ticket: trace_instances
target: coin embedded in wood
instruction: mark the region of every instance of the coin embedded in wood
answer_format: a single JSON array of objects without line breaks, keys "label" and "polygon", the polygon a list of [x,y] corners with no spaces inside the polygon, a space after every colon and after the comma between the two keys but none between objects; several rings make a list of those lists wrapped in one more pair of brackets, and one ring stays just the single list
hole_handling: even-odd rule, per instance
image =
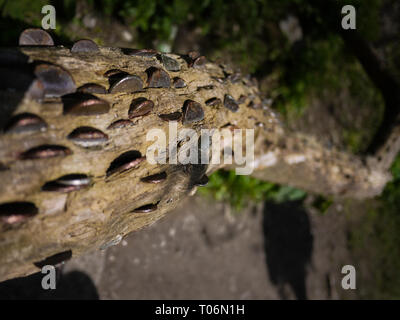
[{"label": "coin embedded in wood", "polygon": [[29,88],[26,93],[27,97],[31,98],[31,99],[40,101],[44,98],[45,94],[43,82],[38,79],[35,79],[31,84]]},{"label": "coin embedded in wood", "polygon": [[34,216],[38,213],[38,209],[34,203],[28,202],[19,201],[15,202],[9,202],[0,204],[0,221],[1,221],[7,224],[12,224],[16,223],[23,222]]},{"label": "coin embedded in wood", "polygon": [[77,91],[80,92],[92,94],[94,93],[97,94],[106,94],[107,92],[107,90],[101,85],[94,83],[87,83],[78,88]]},{"label": "coin embedded in wood", "polygon": [[221,104],[222,103],[221,99],[214,97],[209,99],[205,102],[207,106],[216,106]]},{"label": "coin embedded in wood", "polygon": [[19,45],[22,46],[53,46],[54,42],[50,34],[43,30],[38,28],[30,28],[25,30],[21,33],[21,34],[19,38]]},{"label": "coin embedded in wood", "polygon": [[74,81],[70,74],[65,70],[59,66],[55,65],[47,64],[40,64],[35,67],[34,72],[37,77],[41,82],[43,84],[45,96],[48,97],[59,97],[66,94],[72,93],[76,91],[76,86]]},{"label": "coin embedded in wood", "polygon": [[[123,74],[120,78],[115,80],[112,84],[109,89],[109,93],[128,92],[135,92],[139,91],[143,89],[143,83],[142,79],[138,76],[135,75]],[[116,77],[119,75],[114,75],[111,77]]]},{"label": "coin embedded in wood", "polygon": [[91,182],[91,178],[84,174],[69,174],[58,178],[58,179],[48,182],[42,186],[42,191],[55,192],[61,192],[66,193],[75,191],[80,190],[89,186]]},{"label": "coin embedded in wood", "polygon": [[181,119],[182,115],[182,113],[178,111],[179,112],[175,112],[167,114],[160,114],[159,116],[162,120],[167,121],[179,121]]},{"label": "coin embedded in wood", "polygon": [[247,106],[248,108],[255,109],[260,109],[262,108],[262,104],[260,103],[256,103],[252,101],[251,100]]},{"label": "coin embedded in wood", "polygon": [[155,174],[142,178],[141,179],[142,182],[157,184],[162,182],[166,180],[167,176],[166,172],[165,171],[160,173]]},{"label": "coin embedded in wood", "polygon": [[179,62],[173,58],[170,57],[164,54],[160,54],[160,59],[166,69],[169,71],[175,72],[180,71],[181,68]]},{"label": "coin embedded in wood", "polygon": [[122,71],[119,69],[111,69],[109,70],[104,73],[104,77],[110,77],[119,73],[123,73],[127,74],[126,72]]},{"label": "coin embedded in wood", "polygon": [[74,53],[82,53],[95,52],[99,52],[99,48],[95,42],[91,40],[87,39],[83,39],[76,42],[75,42],[71,49],[71,52]]},{"label": "coin embedded in wood", "polygon": [[87,186],[79,185],[81,186],[75,185],[66,185],[60,184],[55,181],[52,181],[47,183],[42,186],[41,190],[47,192],[51,192],[68,193],[80,190]]},{"label": "coin embedded in wood", "polygon": [[238,104],[243,104],[246,100],[247,97],[243,95],[241,95],[237,101]]},{"label": "coin embedded in wood", "polygon": [[183,124],[189,124],[200,121],[204,119],[204,113],[203,109],[199,103],[192,100],[186,100],[183,107]]},{"label": "coin embedded in wood", "polygon": [[207,61],[207,58],[206,60],[205,56],[201,56],[197,58],[191,63],[192,68],[193,67],[201,67],[205,65]]},{"label": "coin embedded in wood", "polygon": [[131,150],[133,151],[128,151],[124,153],[119,156],[114,160],[112,162],[107,170],[106,175],[109,176],[115,173],[121,173],[125,171],[135,167],[145,160],[145,156],[143,158],[140,152],[136,150]]},{"label": "coin embedded in wood", "polygon": [[19,157],[19,158],[23,160],[34,159],[44,159],[49,158],[66,156],[72,154],[71,150],[69,148],[59,145],[41,145],[36,147],[35,147],[28,150],[22,153]]},{"label": "coin embedded in wood", "polygon": [[169,88],[170,86],[170,78],[167,72],[162,69],[154,67],[152,67],[148,69],[147,68],[146,72],[148,76],[147,83],[148,87],[151,88]]},{"label": "coin embedded in wood", "polygon": [[67,138],[79,146],[87,148],[101,145],[108,141],[108,135],[99,130],[98,129],[86,126],[84,126],[82,127],[77,128],[70,133]]},{"label": "coin embedded in wood", "polygon": [[31,113],[20,113],[22,114],[15,115],[9,122],[6,126],[4,130],[7,133],[15,133],[28,132],[41,131],[47,129],[47,124],[43,119],[36,115]]},{"label": "coin embedded in wood", "polygon": [[178,77],[175,77],[173,80],[173,86],[176,88],[182,88],[186,87],[186,84],[184,80]]},{"label": "coin embedded in wood", "polygon": [[228,109],[233,112],[237,112],[239,110],[239,106],[238,104],[232,96],[228,94],[226,94],[224,98],[224,106]]},{"label": "coin embedded in wood", "polygon": [[146,213],[154,211],[157,209],[157,204],[148,204],[143,206],[142,206],[133,210],[133,212],[138,213]]},{"label": "coin embedded in wood", "polygon": [[110,124],[107,129],[116,129],[123,128],[127,126],[133,125],[132,121],[125,119],[119,119],[121,120],[117,120]]},{"label": "coin embedded in wood", "polygon": [[70,94],[62,96],[62,100],[64,105],[64,114],[74,115],[79,116],[100,115],[108,112],[110,108],[109,104],[107,101],[100,99],[95,96],[91,94],[80,92]]},{"label": "coin embedded in wood", "polygon": [[69,174],[61,177],[56,180],[59,183],[65,185],[73,185],[77,186],[86,185],[90,184],[91,180],[86,174]]},{"label": "coin embedded in wood", "polygon": [[204,85],[206,86],[201,86],[197,87],[197,91],[208,90],[213,90],[214,88],[214,86],[212,85]]},{"label": "coin embedded in wood", "polygon": [[147,99],[142,97],[141,97],[134,99],[131,104],[128,113],[129,118],[132,119],[132,118],[146,115],[152,111],[154,107],[154,105],[153,101]]}]

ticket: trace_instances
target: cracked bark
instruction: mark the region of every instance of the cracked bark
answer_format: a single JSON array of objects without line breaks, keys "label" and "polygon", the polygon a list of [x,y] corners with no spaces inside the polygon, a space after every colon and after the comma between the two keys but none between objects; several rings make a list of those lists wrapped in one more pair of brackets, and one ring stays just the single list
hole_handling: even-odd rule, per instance
[{"label": "cracked bark", "polygon": [[[381,168],[373,157],[365,159],[323,146],[313,137],[287,131],[274,112],[262,104],[262,95],[249,78],[235,76],[225,67],[209,63],[196,65],[177,55],[168,55],[179,63],[180,71],[166,71],[172,79],[179,77],[187,83],[185,88],[145,88],[137,93],[120,92],[94,95],[108,102],[111,110],[103,114],[78,116],[63,113],[63,101],[59,97],[38,101],[16,91],[2,90],[0,112],[3,126],[9,116],[26,112],[40,116],[47,124],[47,129],[31,132],[4,133],[0,135],[0,205],[24,201],[36,205],[37,214],[20,222],[0,222],[0,281],[36,272],[45,259],[61,253],[58,258],[66,258],[71,251],[73,257],[117,243],[127,234],[152,224],[177,206],[182,199],[194,193],[202,176],[221,168],[233,168],[225,165],[154,165],[144,160],[126,171],[109,174],[110,164],[123,153],[135,150],[144,155],[153,141],[145,141],[148,128],[160,128],[168,133],[168,123],[158,115],[181,112],[186,99],[199,102],[205,112],[203,120],[184,125],[180,120],[177,128],[193,128],[200,134],[200,129],[239,128],[255,128],[255,143],[254,176],[261,179],[295,186],[315,193],[344,197],[367,198],[380,194],[391,175]],[[21,51],[31,61],[45,61],[62,67],[70,73],[77,87],[91,82],[109,88],[108,78],[103,76],[108,70],[117,69],[140,77],[145,84],[148,75],[145,71],[154,66],[165,70],[165,66],[154,56],[127,55],[119,49],[102,47],[97,54],[86,53],[74,54],[64,47],[43,48],[8,49],[7,59],[1,62],[3,70],[10,67],[10,57]],[[43,185],[62,176],[79,173],[91,176],[91,184],[73,192],[42,191]],[[76,127],[90,126],[108,135],[108,141],[99,148],[83,148],[67,137]],[[40,145],[60,145],[70,149],[70,154],[60,157],[21,160],[21,153]],[[148,114],[131,119],[132,123],[126,127],[109,126],[117,120],[127,121],[132,99],[143,97],[154,102],[154,108]],[[238,112],[233,112],[220,103],[208,107],[205,102],[215,97],[223,101],[227,93],[240,102]],[[140,178],[166,171],[167,179],[156,184],[145,182]],[[11,81],[2,76],[1,81]],[[261,107],[254,110],[249,105]]]}]

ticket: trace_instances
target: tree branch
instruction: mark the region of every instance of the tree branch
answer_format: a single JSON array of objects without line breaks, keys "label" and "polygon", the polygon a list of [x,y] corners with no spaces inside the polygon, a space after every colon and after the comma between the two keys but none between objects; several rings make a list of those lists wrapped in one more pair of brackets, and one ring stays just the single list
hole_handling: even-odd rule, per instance
[{"label": "tree branch", "polygon": [[[168,119],[183,111],[188,100],[198,102],[204,113],[204,118],[199,117],[198,106],[193,122],[178,122],[178,129],[193,128],[200,137],[201,129],[240,128],[255,128],[255,176],[270,181],[288,184],[314,192],[340,196],[365,198],[379,194],[389,177],[386,171],[374,168],[355,157],[325,148],[314,140],[300,134],[287,132],[272,110],[262,106],[259,90],[247,79],[230,74],[223,67],[210,63],[203,63],[203,58],[168,55],[171,60],[158,58],[149,51],[139,54],[112,48],[99,48],[99,52],[76,54],[64,47],[11,49],[16,54],[21,51],[31,61],[56,65],[68,71],[77,87],[93,82],[109,89],[110,79],[117,69],[135,76],[133,82],[136,87],[138,79],[146,83],[159,83],[165,87],[155,89],[145,84],[139,92],[131,93],[127,87],[121,86],[122,92],[97,93],[83,104],[70,102],[68,96],[36,99],[31,87],[24,86],[25,95],[21,98],[19,91],[1,91],[0,109],[1,117],[9,114],[8,102],[13,101],[13,115],[32,114],[22,122],[17,117],[0,137],[0,229],[0,281],[39,271],[38,266],[48,258],[54,259],[67,256],[78,256],[90,250],[104,248],[115,243],[129,233],[149,225],[177,206],[184,197],[194,193],[198,185],[203,184],[203,175],[211,173],[225,165],[196,165],[152,164],[137,156],[138,152],[143,156],[153,142],[145,140],[149,128],[159,128],[168,133]],[[165,172],[165,177],[156,183],[147,177]],[[238,108],[229,100],[223,105],[227,94],[238,101]],[[50,84],[57,85],[61,81],[63,91],[68,83],[53,78]],[[180,78],[187,84],[174,87],[176,77]],[[27,123],[34,123],[33,130],[22,130]],[[139,103],[137,98],[144,98],[154,103]],[[88,134],[82,127],[91,127]],[[173,69],[178,71],[167,71],[166,66]],[[6,57],[1,49],[0,57]],[[50,90],[62,89],[52,86]]]}]

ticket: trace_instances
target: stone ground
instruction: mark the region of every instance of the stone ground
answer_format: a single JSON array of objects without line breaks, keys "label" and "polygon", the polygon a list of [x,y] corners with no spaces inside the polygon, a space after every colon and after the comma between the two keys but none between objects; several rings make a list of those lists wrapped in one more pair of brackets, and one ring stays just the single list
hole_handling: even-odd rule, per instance
[{"label": "stone ground", "polygon": [[25,298],[52,299],[204,299],[325,299],[352,298],[340,288],[341,266],[351,263],[346,247],[345,218],[341,211],[341,204],[334,204],[324,216],[295,202],[278,205],[269,203],[250,207],[240,213],[231,213],[228,205],[200,196],[193,196],[163,219],[145,229],[129,235],[118,244],[103,251],[99,250],[67,262],[60,271],[56,290],[50,292],[40,289],[41,274],[0,283],[0,298],[21,299]]}]

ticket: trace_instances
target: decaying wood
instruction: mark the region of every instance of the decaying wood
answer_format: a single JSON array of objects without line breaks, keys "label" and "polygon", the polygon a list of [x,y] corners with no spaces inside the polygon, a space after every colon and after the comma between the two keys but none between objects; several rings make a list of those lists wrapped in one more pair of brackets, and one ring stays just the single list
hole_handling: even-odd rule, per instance
[{"label": "decaying wood", "polygon": [[[109,112],[94,115],[78,115],[66,112],[65,101],[60,97],[37,99],[23,92],[6,90],[1,91],[1,120],[4,126],[12,115],[29,113],[40,117],[47,125],[40,130],[25,132],[5,132],[0,135],[0,208],[4,219],[0,221],[0,281],[36,272],[49,256],[54,260],[78,256],[90,250],[98,250],[117,243],[127,234],[151,224],[176,207],[184,197],[193,194],[204,174],[209,174],[225,165],[176,165],[172,164],[154,165],[146,161],[135,162],[129,170],[118,170],[117,158],[126,152],[139,152],[143,157],[152,142],[145,139],[149,128],[160,128],[168,133],[168,117],[159,116],[182,111],[185,101],[192,100],[200,104],[204,112],[204,120],[184,124],[179,120],[178,128],[193,128],[200,134],[201,128],[255,128],[255,147],[254,176],[270,181],[292,185],[312,192],[336,196],[364,198],[379,195],[390,177],[387,171],[374,166],[374,159],[362,159],[321,145],[314,138],[288,132],[271,109],[264,105],[260,91],[248,77],[239,77],[223,66],[204,61],[204,57],[168,55],[173,60],[161,59],[156,55],[128,55],[120,49],[102,47],[98,52],[74,53],[63,47],[23,48],[8,50],[6,62],[2,64],[2,69],[14,69],[10,56],[22,52],[32,63],[40,61],[60,66],[71,74],[77,88],[92,82],[108,89],[110,70],[117,69],[142,79],[144,89],[138,92],[92,93],[110,105]],[[91,127],[99,131],[98,136],[105,140],[96,147],[88,148],[71,139],[71,133],[79,127]],[[132,100],[143,97],[153,102],[154,108],[144,115],[129,118]],[[170,77],[170,87],[148,88],[146,84],[151,68],[159,68],[163,82],[165,73]],[[82,187],[59,185],[56,179],[71,174],[85,175],[91,180]],[[31,149],[42,145],[61,146],[65,149],[55,151],[59,156],[44,158],[50,151],[39,152]],[[240,102],[238,112],[233,112],[222,104],[227,93]],[[14,203],[27,203],[35,207],[18,207],[20,211],[30,211],[24,216],[7,216],[7,210],[17,210]],[[166,176],[154,183],[143,178],[164,172]],[[187,86],[175,88],[173,83],[181,82],[177,77],[183,79]],[[213,98],[221,99],[211,106],[204,103]],[[3,76],[1,81],[10,81]]]}]

